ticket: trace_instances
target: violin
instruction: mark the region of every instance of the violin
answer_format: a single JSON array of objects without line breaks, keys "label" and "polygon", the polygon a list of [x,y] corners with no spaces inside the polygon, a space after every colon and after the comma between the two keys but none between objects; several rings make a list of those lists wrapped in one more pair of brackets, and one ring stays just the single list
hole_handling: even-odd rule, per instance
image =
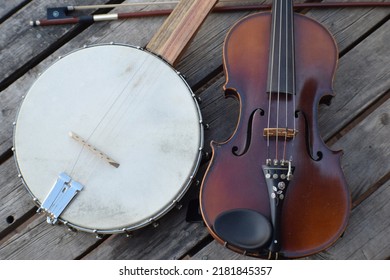
[{"label": "violin", "polygon": [[338,50],[334,38],[324,26],[310,18],[293,12],[293,0],[274,0],[272,11],[249,15],[235,24],[226,36],[223,48],[223,59],[226,81],[224,88],[226,97],[236,97],[240,104],[239,118],[233,135],[225,142],[211,142],[212,156],[201,185],[200,196],[200,208],[203,219],[210,233],[217,241],[233,251],[260,258],[277,259],[299,258],[317,253],[331,246],[343,233],[347,225],[351,204],[350,194],[340,163],[342,152],[330,150],[320,136],[317,118],[319,103],[329,103],[333,93],[332,84],[338,59]]}]

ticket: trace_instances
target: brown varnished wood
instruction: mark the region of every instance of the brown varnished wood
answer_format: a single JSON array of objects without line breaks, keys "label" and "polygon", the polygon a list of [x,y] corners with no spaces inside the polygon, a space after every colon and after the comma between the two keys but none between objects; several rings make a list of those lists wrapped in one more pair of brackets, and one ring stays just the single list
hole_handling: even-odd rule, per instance
[{"label": "brown varnished wood", "polygon": [[[325,249],[335,242],[345,230],[350,210],[350,194],[340,164],[341,152],[331,151],[324,143],[319,134],[317,122],[317,106],[324,98],[333,95],[332,84],[337,62],[338,51],[333,38],[324,27],[307,17],[295,14],[294,18],[295,30],[296,107],[299,112],[296,121],[298,133],[295,140],[287,142],[287,150],[292,153],[295,168],[294,177],[287,190],[282,212],[281,225],[281,256],[285,258],[297,258],[313,254]],[[202,184],[200,196],[200,207],[205,222],[212,236],[221,243],[226,243],[215,232],[213,228],[215,219],[219,214],[232,209],[245,208],[257,211],[270,219],[269,195],[262,170],[262,166],[267,158],[267,142],[263,135],[263,129],[267,127],[268,100],[267,87],[267,77],[269,57],[271,13],[259,13],[245,18],[234,26],[227,35],[224,47],[224,63],[226,78],[225,90],[227,96],[234,96],[240,100],[240,115],[235,132],[226,142],[221,143],[211,142],[213,155]],[[255,253],[250,254],[259,257],[268,257],[263,253]],[[284,108],[286,100],[282,97],[280,108]],[[283,145],[278,144],[278,152],[282,154]],[[238,147],[237,153],[242,155],[238,156],[233,153],[234,147]],[[271,141],[271,148],[276,150],[275,141]],[[240,249],[228,245],[232,249],[240,253]],[[277,109],[272,101],[271,112]],[[319,152],[323,158],[318,160]],[[290,97],[287,102],[292,102]]]}]

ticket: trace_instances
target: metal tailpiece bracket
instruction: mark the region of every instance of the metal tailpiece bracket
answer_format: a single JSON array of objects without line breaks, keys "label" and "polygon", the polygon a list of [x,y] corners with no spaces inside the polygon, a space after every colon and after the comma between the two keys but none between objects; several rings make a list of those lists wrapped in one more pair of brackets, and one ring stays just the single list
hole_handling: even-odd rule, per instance
[{"label": "metal tailpiece bracket", "polygon": [[56,182],[38,210],[36,211],[39,212],[44,211],[47,215],[47,222],[54,225],[58,222],[58,218],[76,195],[83,189],[83,185],[77,182],[72,180],[70,176],[65,173],[60,173]]}]

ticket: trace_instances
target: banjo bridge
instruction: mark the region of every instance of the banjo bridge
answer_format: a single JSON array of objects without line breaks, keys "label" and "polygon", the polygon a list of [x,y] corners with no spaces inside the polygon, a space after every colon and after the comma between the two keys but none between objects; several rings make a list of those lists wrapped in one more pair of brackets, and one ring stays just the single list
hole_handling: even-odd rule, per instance
[{"label": "banjo bridge", "polygon": [[70,176],[65,173],[61,173],[58,177],[56,182],[49,193],[46,197],[41,206],[36,212],[45,212],[47,215],[47,222],[53,225],[57,223],[59,217],[75,196],[83,189],[83,185],[78,182],[72,180]]},{"label": "banjo bridge", "polygon": [[117,168],[121,165],[119,163],[115,161],[110,157],[90,144],[80,136],[73,132],[69,132],[69,136],[73,139],[80,143],[84,146],[88,148],[88,149],[99,157],[104,160],[112,166],[116,168]]}]

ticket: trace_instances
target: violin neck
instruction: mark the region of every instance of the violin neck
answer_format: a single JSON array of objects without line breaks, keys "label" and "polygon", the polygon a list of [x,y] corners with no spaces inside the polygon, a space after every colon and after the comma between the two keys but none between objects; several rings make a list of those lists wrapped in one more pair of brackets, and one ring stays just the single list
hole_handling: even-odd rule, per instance
[{"label": "violin neck", "polygon": [[274,92],[290,94],[295,94],[295,82],[294,59],[294,23],[293,0],[274,0],[273,4],[272,13],[271,35],[269,60],[268,83],[267,87],[269,92]]},{"label": "violin neck", "polygon": [[175,64],[184,50],[198,30],[206,17],[218,1],[216,0],[181,0],[159,30],[150,41],[146,48],[150,51],[160,56],[173,66]]}]

